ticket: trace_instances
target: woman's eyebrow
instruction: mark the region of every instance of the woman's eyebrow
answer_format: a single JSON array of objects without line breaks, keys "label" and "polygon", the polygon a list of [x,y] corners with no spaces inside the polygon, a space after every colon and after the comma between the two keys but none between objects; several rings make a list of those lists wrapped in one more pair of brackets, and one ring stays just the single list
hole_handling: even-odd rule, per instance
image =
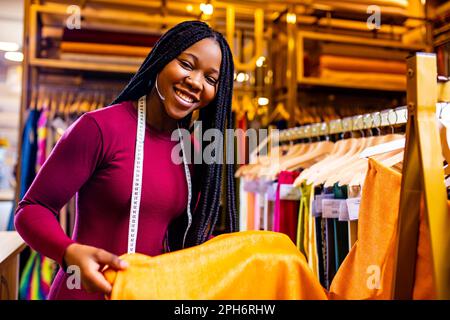
[{"label": "woman's eyebrow", "polygon": [[[183,53],[190,56],[196,61],[194,62],[198,63],[199,59],[198,58],[195,54],[187,52],[185,52]],[[214,73],[219,74],[219,71],[215,68],[214,69],[213,67],[209,69]]]}]

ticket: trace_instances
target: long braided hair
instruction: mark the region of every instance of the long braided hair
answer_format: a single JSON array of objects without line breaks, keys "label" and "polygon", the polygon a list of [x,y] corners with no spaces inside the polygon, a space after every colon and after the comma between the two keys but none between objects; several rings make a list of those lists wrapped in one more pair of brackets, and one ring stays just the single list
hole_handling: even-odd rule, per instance
[{"label": "long braided hair", "polygon": [[[225,138],[225,129],[233,129],[233,120],[231,106],[234,68],[232,56],[229,46],[223,36],[209,27],[206,23],[198,21],[187,21],[179,24],[168,31],[160,38],[144,61],[140,68],[117,98],[113,102],[113,104],[131,100],[137,100],[142,96],[148,94],[154,86],[156,75],[171,61],[196,42],[206,38],[213,38],[220,47],[222,55],[218,87],[214,100],[199,111],[199,119],[202,123],[202,128],[206,130],[212,128],[220,130]],[[234,165],[226,163],[225,168],[219,163],[208,164],[204,163],[194,165],[193,192],[193,200],[191,204],[192,224],[186,237],[185,248],[203,243],[211,236],[220,213],[220,206],[223,171],[225,169],[225,193],[226,203],[224,203],[226,215],[226,231],[233,232],[237,230],[236,219],[237,221],[234,175]],[[169,227],[168,238],[170,250],[176,250],[181,248],[183,235],[187,225],[187,217],[185,213],[173,221]],[[189,115],[178,122],[181,127],[188,128],[193,114]]]}]

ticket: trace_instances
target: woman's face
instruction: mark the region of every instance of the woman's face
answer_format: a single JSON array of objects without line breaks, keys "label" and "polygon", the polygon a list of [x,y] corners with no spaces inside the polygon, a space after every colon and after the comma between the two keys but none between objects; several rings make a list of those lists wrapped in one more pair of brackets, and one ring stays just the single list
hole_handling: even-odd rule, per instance
[{"label": "woman's face", "polygon": [[165,66],[159,74],[157,81],[159,91],[164,98],[163,104],[167,113],[171,118],[179,120],[185,117],[196,109],[204,107],[210,103],[215,97],[217,89],[222,56],[220,48],[218,44],[214,39],[206,38],[194,44]]}]

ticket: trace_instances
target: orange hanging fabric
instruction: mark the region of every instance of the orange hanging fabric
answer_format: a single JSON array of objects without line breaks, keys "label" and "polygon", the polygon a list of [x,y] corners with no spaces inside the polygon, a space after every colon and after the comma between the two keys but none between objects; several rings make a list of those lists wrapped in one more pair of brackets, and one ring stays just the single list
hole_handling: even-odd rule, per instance
[{"label": "orange hanging fabric", "polygon": [[[401,178],[401,174],[371,159],[369,159],[369,170],[364,184],[358,223],[358,239],[350,252],[339,269],[330,287],[330,299],[393,299],[394,275],[395,271],[394,262],[396,251],[396,246]],[[435,294],[432,276],[433,272],[431,254],[429,231],[422,206],[420,218],[419,236],[417,252],[416,271],[413,299],[433,299]]]}]

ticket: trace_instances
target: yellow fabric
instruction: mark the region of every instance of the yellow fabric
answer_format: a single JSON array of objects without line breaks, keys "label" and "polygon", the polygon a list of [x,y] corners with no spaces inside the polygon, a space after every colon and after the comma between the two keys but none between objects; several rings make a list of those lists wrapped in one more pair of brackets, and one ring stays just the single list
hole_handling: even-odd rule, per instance
[{"label": "yellow fabric", "polygon": [[[220,299],[230,300],[239,299],[292,299],[296,300],[311,299],[392,299],[394,264],[401,178],[399,173],[370,159],[368,173],[364,184],[359,216],[358,239],[339,269],[333,280],[328,294],[321,286],[305,258],[286,234],[267,231],[247,231],[220,235],[198,246],[153,257],[137,254],[128,254],[121,257],[131,265],[127,270],[117,272],[110,270],[105,271],[105,276],[113,287],[110,299],[201,299],[209,300]],[[413,299],[431,299],[435,297],[428,227],[422,209],[420,220]],[[378,285],[373,281],[376,274],[379,267]]]},{"label": "yellow fabric", "polygon": [[296,244],[300,252],[304,254],[310,267],[317,279],[319,278],[318,254],[317,251],[315,225],[315,219],[311,215],[311,211],[312,199],[314,199],[314,190],[311,185],[307,185],[306,183],[302,183],[300,187],[301,192],[301,196],[299,209]]},{"label": "yellow fabric", "polygon": [[[369,168],[363,189],[358,222],[358,239],[339,269],[332,282],[329,295],[331,299],[393,299],[392,294],[395,270],[394,265],[396,250],[399,204],[401,183],[401,174],[371,159],[369,159]],[[416,274],[414,288],[413,299],[434,298],[430,244],[428,229],[421,210],[416,266]],[[377,286],[376,278],[380,279]],[[377,268],[379,272],[379,278],[377,274]]]},{"label": "yellow fabric", "polygon": [[237,299],[327,299],[326,293],[310,270],[304,257],[297,249],[288,236],[270,231],[248,231],[220,235],[198,246],[158,256],[152,257],[139,254],[128,254],[121,257],[130,263],[130,267],[123,271],[116,272],[111,270],[105,271],[105,276],[113,285],[111,299],[228,299],[232,300]]}]

